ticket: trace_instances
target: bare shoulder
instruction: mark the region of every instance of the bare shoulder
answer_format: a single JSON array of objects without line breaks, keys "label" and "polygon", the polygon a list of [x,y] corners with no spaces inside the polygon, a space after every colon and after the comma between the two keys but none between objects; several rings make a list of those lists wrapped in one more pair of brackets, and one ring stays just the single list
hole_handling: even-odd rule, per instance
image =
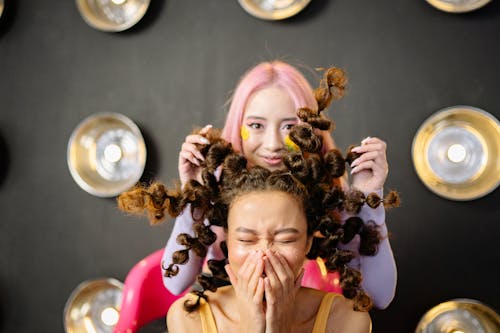
[{"label": "bare shoulder", "polygon": [[201,322],[199,312],[195,311],[189,314],[184,308],[184,302],[189,299],[189,293],[173,303],[169,309],[167,315],[167,327],[169,332],[201,332]]},{"label": "bare shoulder", "polygon": [[368,312],[353,311],[353,302],[342,296],[339,296],[334,299],[329,315],[327,332],[366,333],[371,332],[371,325],[372,327],[370,316]]}]

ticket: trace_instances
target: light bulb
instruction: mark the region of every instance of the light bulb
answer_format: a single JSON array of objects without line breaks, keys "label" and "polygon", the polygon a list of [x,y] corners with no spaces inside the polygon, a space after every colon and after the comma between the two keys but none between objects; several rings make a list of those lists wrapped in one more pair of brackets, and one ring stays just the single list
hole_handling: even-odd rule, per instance
[{"label": "light bulb", "polygon": [[459,144],[453,144],[448,148],[447,153],[447,158],[452,162],[457,163],[461,162],[465,159],[466,155],[466,151],[465,147]]},{"label": "light bulb", "polygon": [[122,152],[121,148],[118,145],[114,144],[109,144],[104,150],[104,158],[108,161],[114,163],[118,162],[122,157]]},{"label": "light bulb", "polygon": [[106,307],[101,313],[101,319],[104,324],[108,326],[113,326],[117,323],[119,318],[119,314],[117,310],[116,309],[111,307]]}]

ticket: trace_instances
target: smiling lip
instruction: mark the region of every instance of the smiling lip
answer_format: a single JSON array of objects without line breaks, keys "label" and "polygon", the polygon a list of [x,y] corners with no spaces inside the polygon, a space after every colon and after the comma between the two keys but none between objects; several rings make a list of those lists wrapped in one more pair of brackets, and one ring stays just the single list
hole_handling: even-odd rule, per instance
[{"label": "smiling lip", "polygon": [[282,158],[280,157],[263,157],[264,162],[269,165],[273,166],[280,165],[282,162]]}]

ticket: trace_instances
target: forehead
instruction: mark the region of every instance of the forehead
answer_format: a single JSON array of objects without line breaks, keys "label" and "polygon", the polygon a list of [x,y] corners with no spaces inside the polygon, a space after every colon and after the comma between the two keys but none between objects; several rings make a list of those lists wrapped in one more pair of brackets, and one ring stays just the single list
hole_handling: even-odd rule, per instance
[{"label": "forehead", "polygon": [[230,206],[228,217],[228,229],[233,230],[238,227],[242,226],[254,229],[267,229],[289,227],[293,227],[302,231],[307,229],[306,217],[301,204],[295,197],[288,193],[276,191],[260,191],[245,194],[236,198]]},{"label": "forehead", "polygon": [[259,90],[253,93],[250,97],[245,108],[244,117],[259,117],[267,119],[272,117],[285,118],[296,118],[296,107],[290,95],[285,89],[275,85],[272,85]]}]

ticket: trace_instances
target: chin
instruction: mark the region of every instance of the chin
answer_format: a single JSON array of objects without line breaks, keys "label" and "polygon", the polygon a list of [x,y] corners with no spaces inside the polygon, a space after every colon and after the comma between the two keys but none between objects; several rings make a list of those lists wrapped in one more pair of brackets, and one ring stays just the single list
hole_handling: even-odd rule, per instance
[{"label": "chin", "polygon": [[271,171],[284,170],[285,168],[284,164],[282,163],[275,165],[270,165],[266,163],[263,163],[261,166]]}]

